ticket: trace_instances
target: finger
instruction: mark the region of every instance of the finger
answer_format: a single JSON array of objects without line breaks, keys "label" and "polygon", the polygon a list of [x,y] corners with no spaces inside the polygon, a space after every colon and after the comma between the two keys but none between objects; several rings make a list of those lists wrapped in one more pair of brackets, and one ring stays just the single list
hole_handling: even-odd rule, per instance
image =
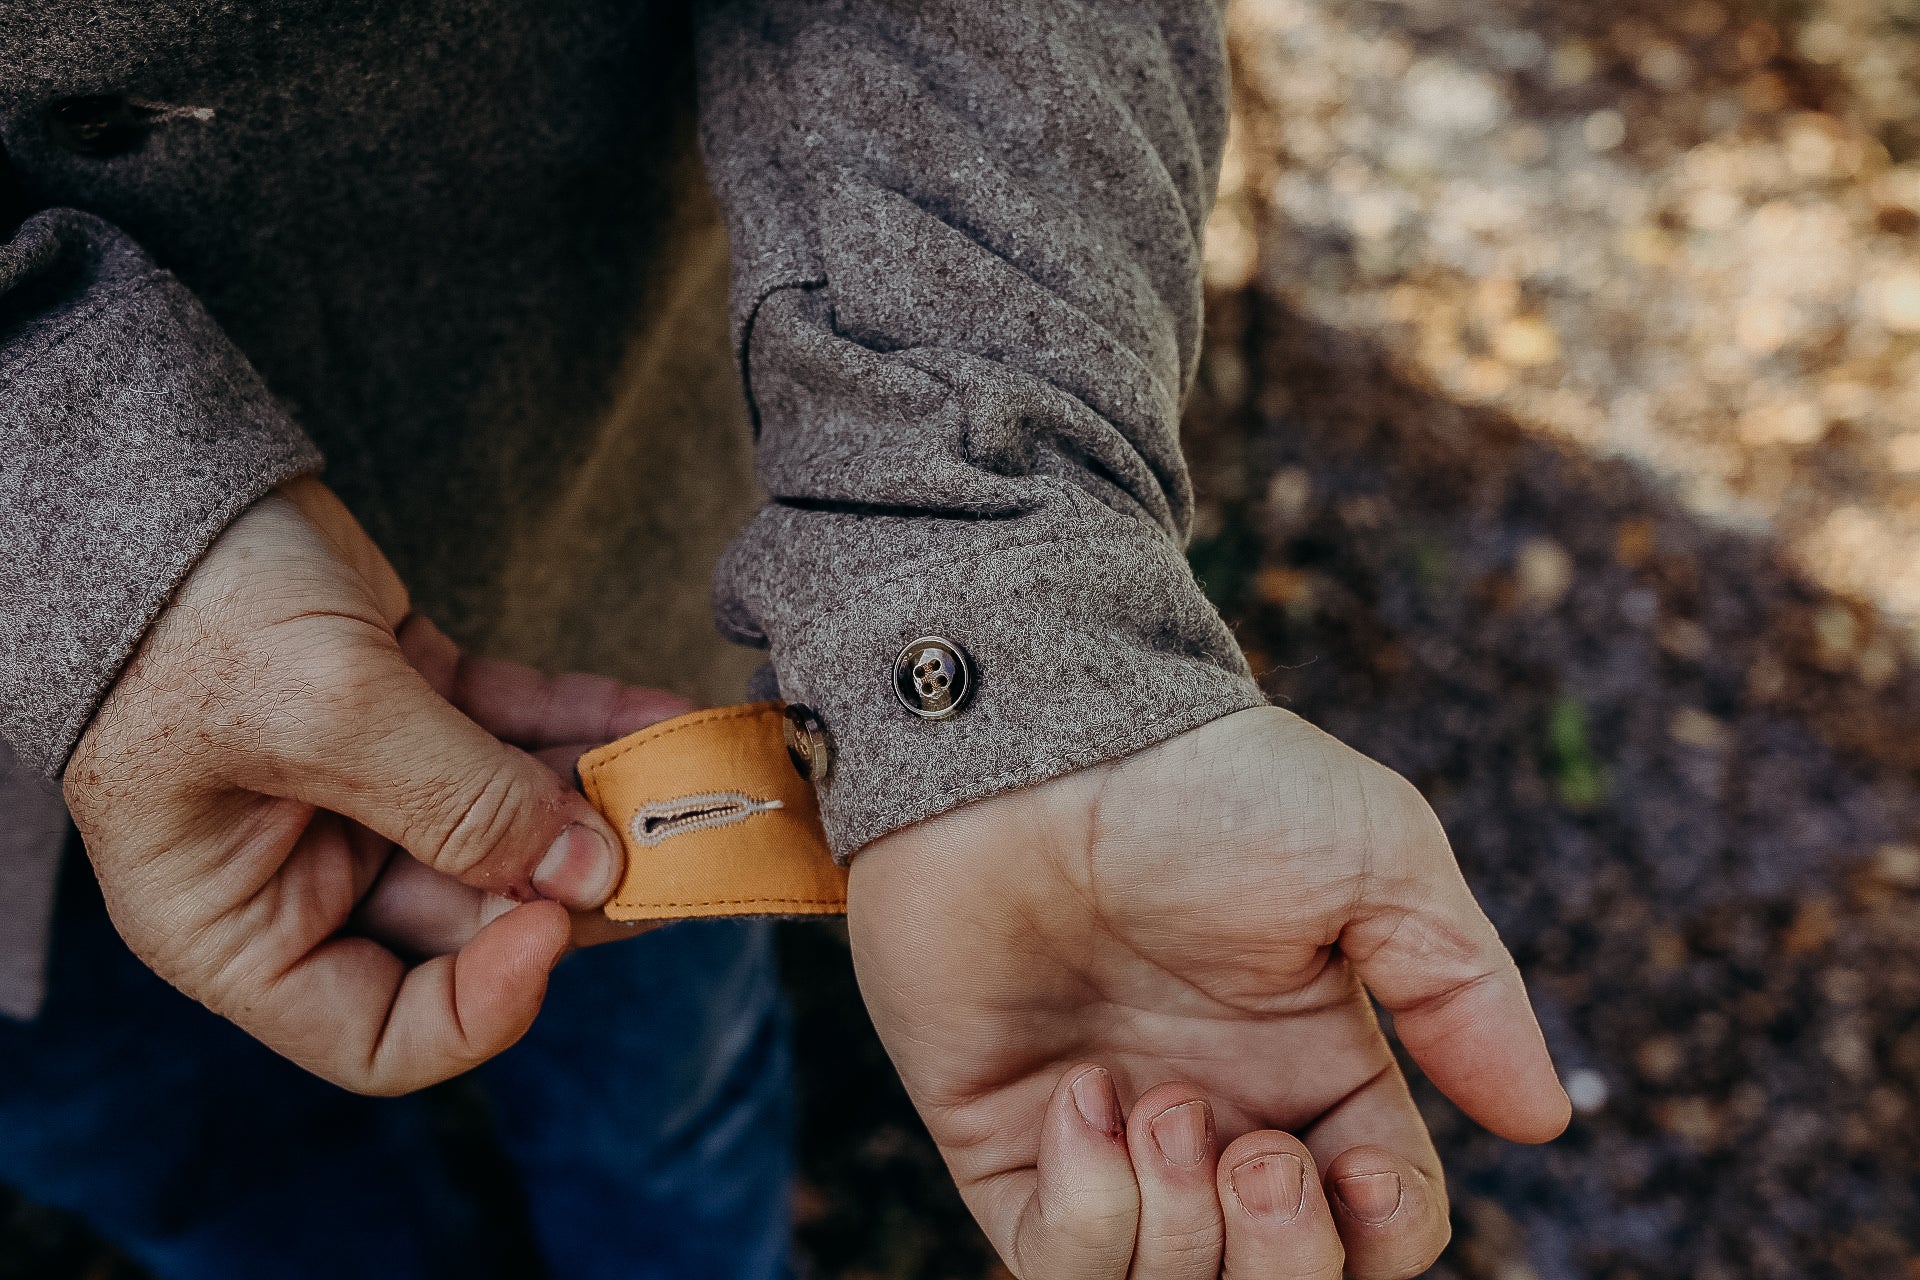
[{"label": "finger", "polygon": [[1444,1182],[1437,1174],[1381,1146],[1350,1147],[1329,1163],[1325,1182],[1334,1219],[1347,1253],[1347,1274],[1355,1280],[1403,1280],[1423,1274],[1437,1261],[1450,1236]]},{"label": "finger", "polygon": [[1148,1091],[1135,1104],[1128,1123],[1128,1146],[1139,1189],[1140,1212],[1130,1280],[1216,1280],[1221,1269],[1223,1228],[1217,1189],[1217,1141],[1210,1107],[1196,1087],[1170,1083]]},{"label": "finger", "polygon": [[[405,855],[390,859],[371,890],[362,897],[351,924],[354,931],[379,941],[404,955],[425,956],[451,954],[472,939],[481,928],[513,908],[515,899],[473,888]],[[577,948],[624,940],[659,927],[660,921],[612,921],[600,910],[574,912],[570,946]],[[564,780],[573,779],[578,758],[598,743],[574,743],[537,751],[534,757]],[[380,841],[380,837],[356,826],[353,830]]]},{"label": "finger", "polygon": [[693,701],[664,690],[625,684],[609,677],[584,673],[566,673],[550,677],[528,667],[496,659],[470,656],[461,666],[454,701],[481,723],[505,739],[533,747],[588,740],[598,743],[614,740],[665,719],[695,710]]},{"label": "finger", "polygon": [[558,776],[572,784],[578,779],[577,767],[580,757],[601,744],[597,742],[575,742],[543,748],[534,752],[535,758],[554,772]]},{"label": "finger", "polygon": [[1225,1256],[1222,1274],[1227,1280],[1340,1280],[1344,1253],[1310,1153],[1298,1140],[1284,1133],[1269,1130],[1246,1134],[1228,1146],[1219,1161],[1218,1193],[1224,1222]]},{"label": "finger", "polygon": [[224,992],[216,1008],[295,1062],[342,1086],[363,1093],[390,1095],[408,1092],[447,1079],[505,1050],[526,1033],[544,997],[549,973],[567,944],[567,913],[552,903],[529,903],[493,921],[457,953],[411,967],[372,939],[335,937],[254,990]]},{"label": "finger", "polygon": [[1124,1280],[1134,1246],[1141,1201],[1127,1153],[1122,1109],[1112,1077],[1104,1068],[1082,1065],[1065,1072],[1043,1115],[1036,1178],[1012,1231],[1007,1261],[1020,1280]]},{"label": "finger", "polygon": [[1376,1000],[1394,1015],[1396,1033],[1435,1084],[1475,1119],[1502,1137],[1523,1142],[1549,1141],[1563,1130],[1572,1115],[1517,968],[1459,872],[1440,823],[1419,793],[1407,781],[1380,769],[1385,783],[1370,790],[1368,825],[1379,833],[1379,857],[1362,900],[1340,936],[1339,944]]},{"label": "finger", "polygon": [[402,853],[389,859],[380,876],[360,902],[349,925],[353,932],[374,939],[403,956],[429,957],[456,953],[492,922],[515,908],[514,900],[463,884]]},{"label": "finger", "polygon": [[296,714],[281,718],[268,767],[249,759],[236,761],[236,770],[259,769],[263,777],[236,779],[262,792],[290,796],[346,816],[388,838],[434,869],[488,892],[526,898],[538,893],[577,910],[598,906],[612,893],[625,861],[613,832],[588,802],[549,768],[495,737],[440,697],[399,651],[346,624],[333,644],[329,672],[314,684],[319,693]]},{"label": "finger", "polygon": [[[574,948],[590,947],[632,938],[661,927],[670,921],[651,920],[639,921],[610,919],[604,911],[575,912],[572,942]],[[599,743],[573,743],[539,750],[535,757],[565,779],[575,779],[579,757]]]},{"label": "finger", "polygon": [[[349,926],[351,931],[379,942],[402,956],[425,957],[454,954],[474,939],[482,929],[518,906],[515,900],[466,886],[403,854],[390,858],[384,871],[357,908]],[[630,939],[662,926],[662,921],[615,921],[599,910],[572,913],[569,947],[575,949]]]},{"label": "finger", "polygon": [[426,617],[415,614],[398,633],[403,652],[439,693],[497,737],[530,750],[578,741],[599,745],[695,708],[690,700],[664,690],[625,684],[609,677],[579,673],[548,676],[528,666],[503,660],[466,655]]},{"label": "finger", "polygon": [[1438,900],[1369,912],[1351,922],[1340,943],[1374,997],[1393,1014],[1397,1036],[1436,1085],[1473,1118],[1502,1137],[1521,1142],[1544,1142],[1559,1135],[1571,1117],[1571,1106],[1560,1084],[1518,969],[1457,872],[1454,886]]},{"label": "finger", "polygon": [[1439,1158],[1397,1065],[1390,1061],[1382,1071],[1331,1109],[1301,1136],[1326,1174],[1324,1184],[1347,1255],[1347,1274],[1357,1280],[1392,1280],[1421,1274],[1440,1256],[1450,1236],[1447,1197]]},{"label": "finger", "polygon": [[436,694],[449,701],[453,700],[463,654],[457,644],[423,614],[411,614],[397,626],[396,636],[406,661],[425,678]]},{"label": "finger", "polygon": [[[515,906],[513,899],[467,886],[407,856],[394,859],[354,915],[354,929],[408,955],[437,955],[455,952],[489,923]],[[576,949],[627,940],[661,927],[666,921],[615,921],[598,909],[573,912],[570,947]],[[564,779],[573,777],[577,759],[598,743],[576,743],[539,750],[534,757]]]}]

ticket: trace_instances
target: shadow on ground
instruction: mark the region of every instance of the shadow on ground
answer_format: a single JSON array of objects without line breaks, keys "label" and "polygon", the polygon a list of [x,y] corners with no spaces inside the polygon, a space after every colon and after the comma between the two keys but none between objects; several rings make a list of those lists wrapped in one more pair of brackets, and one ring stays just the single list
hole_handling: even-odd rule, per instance
[{"label": "shadow on ground", "polygon": [[1201,484],[1221,502],[1221,529],[1193,555],[1280,701],[1416,780],[1442,815],[1469,877],[1528,975],[1557,1055],[1586,1108],[1567,1139],[1531,1152],[1478,1136],[1429,1095],[1424,1098],[1454,1180],[1460,1236],[1447,1265],[1465,1277],[1897,1277],[1916,1265],[1920,1000],[1920,679],[1909,665],[1866,688],[1851,661],[1878,623],[1865,606],[1825,595],[1784,570],[1766,543],[1703,527],[1624,462],[1600,462],[1538,440],[1493,412],[1462,408],[1405,382],[1384,353],[1248,294],[1215,305],[1215,350],[1244,352],[1243,369],[1204,391],[1190,429]]}]

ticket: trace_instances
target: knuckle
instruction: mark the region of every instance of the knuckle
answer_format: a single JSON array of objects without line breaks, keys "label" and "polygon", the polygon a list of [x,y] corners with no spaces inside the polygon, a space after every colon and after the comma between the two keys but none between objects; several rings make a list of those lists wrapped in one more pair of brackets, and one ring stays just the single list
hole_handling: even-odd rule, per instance
[{"label": "knuckle", "polygon": [[271,958],[249,945],[244,931],[225,928],[218,922],[206,922],[154,946],[155,961],[149,962],[156,972],[224,1018],[245,1026],[267,1000],[275,976]]},{"label": "knuckle", "polygon": [[1409,846],[1448,847],[1444,831],[1434,810],[1416,785],[1399,773],[1387,770],[1387,811],[1395,834]]},{"label": "knuckle", "polygon": [[1061,1199],[1054,1213],[1048,1214],[1049,1226],[1062,1241],[1077,1252],[1098,1252],[1114,1246],[1121,1239],[1131,1247],[1136,1226],[1137,1199],[1124,1188],[1088,1187],[1078,1190]]},{"label": "knuckle", "polygon": [[1175,1274],[1210,1272],[1216,1269],[1222,1243],[1221,1229],[1217,1222],[1185,1227],[1164,1226],[1144,1229],[1140,1232],[1139,1254],[1141,1262],[1151,1261],[1156,1269]]},{"label": "knuckle", "polygon": [[113,926],[131,953],[165,982],[223,1015],[243,948],[234,931],[222,927],[222,918],[194,908],[188,895],[192,891],[185,883],[169,883],[150,867],[116,868],[99,876],[101,893]]},{"label": "knuckle", "polygon": [[457,1066],[416,1061],[406,1055],[389,1052],[390,1046],[381,1041],[366,1047],[362,1056],[347,1062],[336,1061],[316,1070],[335,1084],[354,1093],[373,1098],[396,1098],[419,1092],[455,1075],[457,1071],[476,1064],[463,1062]]},{"label": "knuckle", "polygon": [[1349,1268],[1353,1280],[1411,1280],[1426,1273],[1439,1259],[1450,1237],[1450,1231],[1443,1229],[1436,1240],[1416,1240],[1366,1265]]},{"label": "knuckle", "polygon": [[372,714],[381,707],[389,692],[383,667],[370,663],[365,648],[322,629],[290,638],[284,649],[262,655],[259,670],[273,673],[260,679],[260,692],[273,700],[272,713],[286,743],[311,751],[322,750],[341,739],[366,733],[378,722]]}]

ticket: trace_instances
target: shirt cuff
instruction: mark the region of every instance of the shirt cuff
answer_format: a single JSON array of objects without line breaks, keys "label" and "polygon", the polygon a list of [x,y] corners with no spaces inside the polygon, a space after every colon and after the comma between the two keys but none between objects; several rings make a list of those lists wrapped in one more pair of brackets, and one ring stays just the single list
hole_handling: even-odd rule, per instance
[{"label": "shirt cuff", "polygon": [[0,464],[0,666],[0,731],[24,765],[47,776],[58,775],[101,699],[148,628],[205,548],[246,507],[288,479],[318,470],[321,458],[195,298],[170,275],[154,271],[92,296],[7,350],[0,372],[0,408],[9,455]]},{"label": "shirt cuff", "polygon": [[[787,633],[769,633],[782,695],[817,711],[830,737],[834,762],[819,791],[828,836],[836,857],[845,862],[863,845],[893,830],[984,796],[1033,784],[1134,752],[1225,715],[1266,703],[1231,634],[1200,591],[1178,548],[1158,531],[1110,513],[1062,536],[1023,541],[990,523],[915,521],[942,528],[895,572],[861,582]],[[914,715],[895,692],[895,665],[904,645],[932,634],[963,649],[975,685],[958,714],[938,721]],[[802,616],[783,608],[760,616]]]}]

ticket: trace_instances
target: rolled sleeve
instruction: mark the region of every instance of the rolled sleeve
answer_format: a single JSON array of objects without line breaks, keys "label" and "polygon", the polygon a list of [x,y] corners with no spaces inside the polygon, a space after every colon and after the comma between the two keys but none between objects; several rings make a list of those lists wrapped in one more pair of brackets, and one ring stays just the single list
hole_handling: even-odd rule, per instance
[{"label": "rolled sleeve", "polygon": [[0,251],[0,576],[0,732],[25,766],[57,776],[102,697],[169,596],[206,547],[237,514],[277,485],[320,467],[319,454],[193,295],[107,223],[75,211],[55,210],[32,217]]},{"label": "rolled sleeve", "polygon": [[[821,796],[830,836],[840,857],[891,830],[973,799],[1126,754],[1263,699],[1231,635],[1183,563],[1193,498],[1176,437],[1201,334],[1200,242],[1224,130],[1224,71],[1217,11],[1210,4],[999,1],[937,9],[885,0],[741,0],[709,10],[702,33],[703,139],[735,246],[735,329],[758,431],[758,472],[772,500],[729,550],[717,578],[721,625],[734,639],[769,646],[783,695],[819,710],[836,743],[836,763]],[[979,677],[971,701],[949,720],[920,719],[893,696],[893,663],[903,643],[933,632],[964,646]]]}]

